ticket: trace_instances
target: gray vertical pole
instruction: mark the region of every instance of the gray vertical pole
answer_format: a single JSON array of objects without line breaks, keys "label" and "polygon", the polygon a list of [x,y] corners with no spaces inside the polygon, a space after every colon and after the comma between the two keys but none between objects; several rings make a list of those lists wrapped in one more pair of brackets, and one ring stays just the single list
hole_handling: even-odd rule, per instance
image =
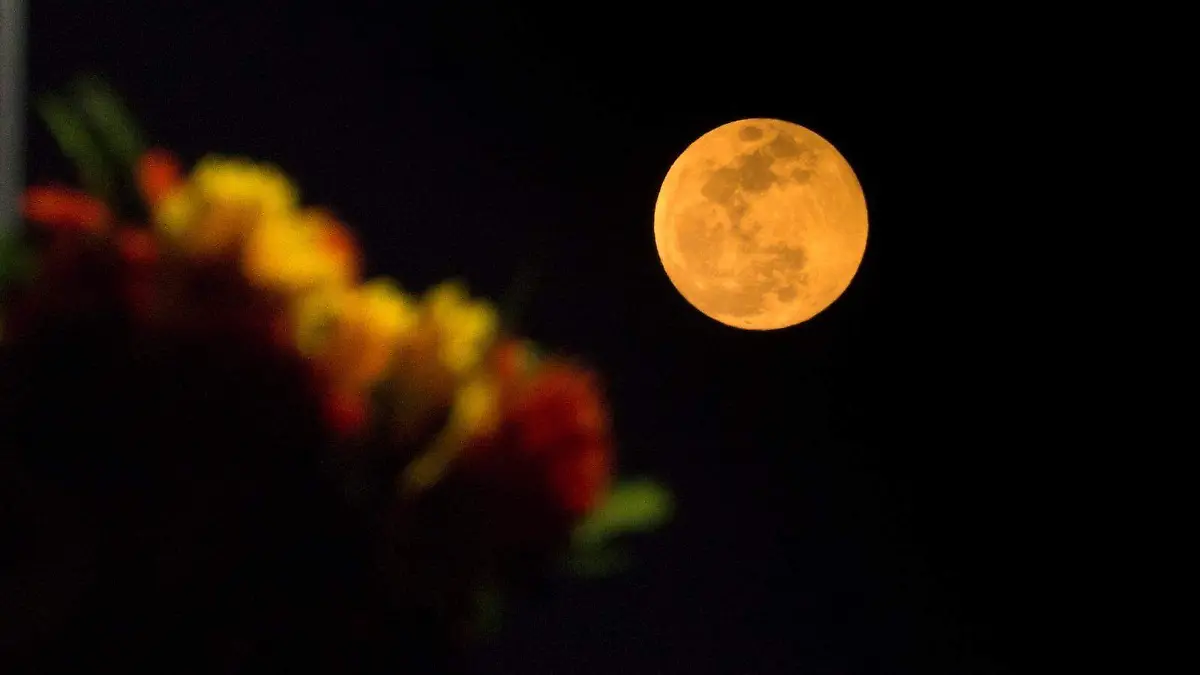
[{"label": "gray vertical pole", "polygon": [[24,174],[25,69],[26,8],[24,0],[0,0],[0,238],[13,233],[9,228],[15,228],[18,219],[19,199],[23,190]]}]

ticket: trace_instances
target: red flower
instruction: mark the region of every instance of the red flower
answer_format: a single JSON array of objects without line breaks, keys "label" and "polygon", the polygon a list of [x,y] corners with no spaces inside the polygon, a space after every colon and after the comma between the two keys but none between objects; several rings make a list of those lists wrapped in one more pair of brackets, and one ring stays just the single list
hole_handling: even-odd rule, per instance
[{"label": "red flower", "polygon": [[136,178],[139,191],[146,205],[152,208],[156,205],[173,190],[183,182],[181,167],[176,157],[168,151],[156,148],[145,152],[139,160],[136,169]]},{"label": "red flower", "polygon": [[494,355],[493,366],[503,382],[507,379],[502,421],[495,433],[468,446],[464,459],[466,470],[510,495],[515,493],[530,497],[544,507],[533,511],[558,514],[569,521],[577,520],[591,509],[607,486],[611,469],[611,446],[607,414],[593,374],[565,363],[551,362],[541,367],[530,378],[515,382],[508,378],[520,377],[517,355],[503,345]]},{"label": "red flower", "polygon": [[543,476],[558,505],[573,516],[580,517],[590,510],[607,484],[611,451],[606,413],[592,374],[563,364],[550,364],[537,373],[510,413],[515,429],[518,451],[542,466]]},{"label": "red flower", "polygon": [[22,202],[22,213],[26,219],[53,229],[74,232],[82,231],[97,232],[105,230],[112,222],[112,214],[104,203],[81,191],[57,187],[33,187],[25,192]]}]

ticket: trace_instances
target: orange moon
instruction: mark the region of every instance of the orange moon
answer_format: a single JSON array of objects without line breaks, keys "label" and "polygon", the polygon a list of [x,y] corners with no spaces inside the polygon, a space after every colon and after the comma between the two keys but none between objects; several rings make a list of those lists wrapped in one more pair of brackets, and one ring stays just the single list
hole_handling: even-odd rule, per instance
[{"label": "orange moon", "polygon": [[670,281],[688,302],[705,315],[733,327],[756,330],[782,329],[808,320],[828,308],[847,290],[864,257],[868,231],[866,200],[858,180],[846,159],[823,137],[797,124],[773,119],[745,119],[722,125],[694,141],[670,167],[659,193],[654,214],[654,231],[657,251]]}]

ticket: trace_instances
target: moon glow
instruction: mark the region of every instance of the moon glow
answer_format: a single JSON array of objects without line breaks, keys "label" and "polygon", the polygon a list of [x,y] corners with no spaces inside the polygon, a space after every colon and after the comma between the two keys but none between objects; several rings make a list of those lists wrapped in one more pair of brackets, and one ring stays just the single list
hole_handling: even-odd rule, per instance
[{"label": "moon glow", "polygon": [[760,330],[778,329],[804,322],[826,309],[848,288],[865,254],[868,228],[866,202],[860,183],[845,158],[826,139],[799,125],[774,119],[747,119],[724,124],[695,140],[670,167],[657,198],[654,216],[655,243],[667,275],[681,295],[700,312],[731,327]]}]

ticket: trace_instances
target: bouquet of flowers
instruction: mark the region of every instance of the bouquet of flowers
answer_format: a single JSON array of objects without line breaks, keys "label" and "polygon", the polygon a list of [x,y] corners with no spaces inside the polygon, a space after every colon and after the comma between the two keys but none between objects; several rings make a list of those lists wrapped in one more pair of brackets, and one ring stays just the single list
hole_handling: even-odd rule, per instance
[{"label": "bouquet of flowers", "polygon": [[501,329],[496,308],[453,279],[415,295],[390,278],[362,279],[363,254],[353,231],[328,209],[304,204],[294,183],[277,167],[240,158],[208,156],[189,169],[169,151],[144,145],[117,98],[98,80],[81,80],[63,94],[42,99],[39,111],[62,148],[78,165],[85,189],[50,186],[29,188],[23,202],[24,236],[3,243],[0,351],[40,340],[85,318],[122,325],[121,338],[150,353],[160,341],[182,339],[241,345],[296,360],[328,434],[321,463],[371,534],[374,553],[396,603],[430,612],[445,631],[465,640],[476,634],[497,596],[536,581],[564,559],[579,573],[605,572],[616,559],[608,542],[619,532],[656,527],[670,513],[669,495],[651,480],[616,481],[609,413],[595,373],[568,358],[546,354],[531,342]]}]

